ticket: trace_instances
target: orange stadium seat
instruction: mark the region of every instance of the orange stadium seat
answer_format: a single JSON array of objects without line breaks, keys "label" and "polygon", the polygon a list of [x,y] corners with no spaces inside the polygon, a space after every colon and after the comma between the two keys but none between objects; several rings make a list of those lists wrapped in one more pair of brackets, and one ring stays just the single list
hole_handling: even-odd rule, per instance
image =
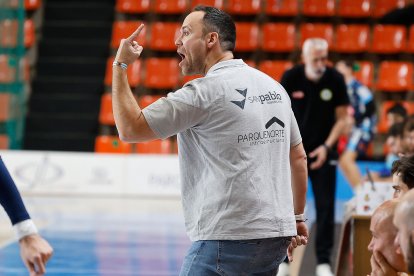
[{"label": "orange stadium seat", "polygon": [[413,88],[413,65],[411,62],[389,61],[384,61],[380,63],[378,75],[378,80],[376,84],[376,88],[383,91],[388,92],[392,92],[405,91]]},{"label": "orange stadium seat", "polygon": [[224,5],[223,0],[192,0],[191,3],[191,9],[198,5],[202,5],[213,6],[219,9],[223,9]]},{"label": "orange stadium seat", "polygon": [[42,3],[42,1],[40,0],[25,0],[24,2],[24,6],[26,11],[36,10],[36,9],[40,8],[40,7]]},{"label": "orange stadium seat", "polygon": [[154,7],[154,11],[159,14],[181,14],[186,12],[187,8],[187,4],[186,0],[155,0]]},{"label": "orange stadium seat", "polygon": [[250,15],[259,14],[260,12],[260,0],[228,0],[228,2],[227,11],[231,14],[246,15]]},{"label": "orange stadium seat", "polygon": [[350,25],[346,24],[342,24],[337,26],[336,31],[336,41],[333,47],[336,52],[347,53],[358,53],[368,51],[370,29],[368,25],[364,25],[354,24]]},{"label": "orange stadium seat", "polygon": [[147,142],[137,143],[136,146],[136,153],[147,154],[171,154],[172,152],[172,148],[171,141],[168,139],[162,140],[158,139],[158,140],[149,141]]},{"label": "orange stadium seat", "polygon": [[303,15],[308,16],[317,17],[321,17],[334,16],[335,14],[335,0],[304,0],[303,3]]},{"label": "orange stadium seat", "polygon": [[175,44],[175,40],[179,35],[181,24],[174,22],[154,22],[150,28],[151,30],[149,43],[149,47],[154,50],[165,51],[176,51],[177,49]]},{"label": "orange stadium seat", "polygon": [[95,152],[102,153],[131,153],[131,144],[121,141],[118,136],[114,136],[100,135],[102,136],[97,136],[95,140]]},{"label": "orange stadium seat", "polygon": [[373,78],[374,72],[374,67],[372,62],[370,61],[357,61],[356,63],[358,64],[359,68],[360,69],[354,72],[355,78],[368,87],[372,87]]},{"label": "orange stadium seat", "polygon": [[[144,22],[138,21],[115,21],[113,24],[112,38],[111,45],[114,49],[118,48],[120,44],[121,39],[124,39],[130,36],[139,26],[139,25]],[[144,28],[141,32],[139,36],[136,40],[141,46],[145,46],[146,44],[146,28]]]},{"label": "orange stadium seat", "polygon": [[405,26],[399,25],[376,25],[373,29],[371,51],[375,53],[382,54],[386,54],[399,53],[406,50],[407,35],[406,33],[407,31]]},{"label": "orange stadium seat", "polygon": [[237,34],[236,39],[236,46],[235,51],[243,52],[256,50],[259,45],[259,28],[257,24],[256,23],[242,22],[237,22],[236,25]]},{"label": "orange stadium seat", "polygon": [[32,19],[26,19],[24,23],[24,44],[26,48],[28,48],[34,45],[35,41],[35,27],[34,23]]},{"label": "orange stadium seat", "polygon": [[163,96],[157,95],[144,95],[139,98],[138,103],[141,109],[142,109],[148,106],[156,101],[162,97]]},{"label": "orange stadium seat", "polygon": [[291,61],[273,60],[265,60],[258,64],[259,65],[258,69],[271,77],[277,81],[281,81],[280,80],[284,72],[289,69],[294,65]]},{"label": "orange stadium seat", "polygon": [[299,1],[295,0],[267,0],[266,3],[265,9],[265,13],[268,15],[277,16],[296,16],[299,12]]},{"label": "orange stadium seat", "polygon": [[391,10],[398,8],[402,8],[406,6],[408,1],[409,0],[376,0],[374,1],[373,10],[373,16],[377,18],[381,17]]},{"label": "orange stadium seat", "polygon": [[149,12],[150,8],[150,0],[117,0],[116,3],[116,11],[120,13],[130,13],[135,14],[145,13]]},{"label": "orange stadium seat", "polygon": [[341,17],[352,18],[363,18],[370,17],[372,12],[372,5],[371,0],[339,0],[339,3],[337,11],[337,15]]},{"label": "orange stadium seat", "polygon": [[144,85],[149,88],[162,89],[171,89],[176,87],[179,83],[179,78],[180,74],[178,64],[178,60],[174,58],[148,58],[146,61],[146,75]]},{"label": "orange stadium seat", "polygon": [[263,25],[262,26],[262,34],[263,36],[261,40],[262,42],[262,47],[264,51],[273,52],[288,52],[294,50],[296,46],[296,31],[294,23],[268,23]]},{"label": "orange stadium seat", "polygon": [[103,125],[115,125],[115,122],[112,107],[112,98],[111,93],[104,93],[101,98],[100,110],[99,115],[99,123]]},{"label": "orange stadium seat", "polygon": [[[136,61],[128,66],[127,71],[128,80],[129,84],[131,87],[135,87],[140,84],[141,74],[141,60],[136,60]],[[109,57],[107,61],[105,79],[104,81],[105,85],[110,86],[112,85],[112,69],[114,58],[115,57]]]},{"label": "orange stadium seat", "polygon": [[0,122],[8,121],[7,120],[11,118],[10,113],[10,109],[11,95],[8,93],[0,93]]},{"label": "orange stadium seat", "polygon": [[0,83],[10,83],[14,81],[15,81],[16,74],[16,70],[15,68],[10,66],[10,57],[7,55],[0,55]]},{"label": "orange stadium seat", "polygon": [[409,36],[407,48],[407,51],[411,53],[414,53],[414,25],[411,25],[410,29],[409,27]]},{"label": "orange stadium seat", "polygon": [[8,149],[9,147],[9,138],[8,136],[4,134],[0,134],[0,149]]},{"label": "orange stadium seat", "polygon": [[300,26],[300,34],[301,32],[300,46],[302,46],[304,41],[309,38],[312,38],[317,37],[326,39],[329,45],[332,46],[333,40],[333,27],[331,24],[319,23],[306,23],[301,25]]}]

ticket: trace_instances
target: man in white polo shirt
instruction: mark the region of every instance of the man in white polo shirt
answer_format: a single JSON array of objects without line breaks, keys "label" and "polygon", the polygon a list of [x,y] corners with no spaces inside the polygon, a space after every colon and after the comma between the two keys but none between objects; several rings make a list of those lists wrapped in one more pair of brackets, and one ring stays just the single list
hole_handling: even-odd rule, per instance
[{"label": "man in white polo shirt", "polygon": [[235,24],[229,15],[215,8],[198,5],[184,20],[180,35],[175,42],[181,61],[179,65],[184,75],[201,74],[205,77],[191,81],[179,89],[142,110],[136,102],[128,84],[126,68],[140,56],[143,48],[134,41],[142,29],[143,24],[129,38],[122,40],[116,56],[113,68],[113,105],[115,120],[121,139],[132,143],[156,139],[164,139],[178,133],[180,169],[181,173],[182,201],[187,232],[193,243],[184,261],[180,275],[275,275],[289,248],[307,243],[308,233],[303,214],[305,205],[307,182],[307,163],[298,127],[291,108],[289,97],[281,85],[268,76],[233,57],[236,37]]}]

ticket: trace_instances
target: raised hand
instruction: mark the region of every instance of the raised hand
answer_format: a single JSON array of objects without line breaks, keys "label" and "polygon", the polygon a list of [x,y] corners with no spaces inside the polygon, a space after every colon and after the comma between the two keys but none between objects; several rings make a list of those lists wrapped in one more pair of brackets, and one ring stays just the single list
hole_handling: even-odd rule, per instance
[{"label": "raised hand", "polygon": [[121,40],[115,59],[115,61],[127,64],[128,65],[132,63],[137,59],[139,58],[143,50],[143,47],[136,42],[135,40],[139,35],[144,27],[144,24],[141,24],[128,38],[124,39]]}]

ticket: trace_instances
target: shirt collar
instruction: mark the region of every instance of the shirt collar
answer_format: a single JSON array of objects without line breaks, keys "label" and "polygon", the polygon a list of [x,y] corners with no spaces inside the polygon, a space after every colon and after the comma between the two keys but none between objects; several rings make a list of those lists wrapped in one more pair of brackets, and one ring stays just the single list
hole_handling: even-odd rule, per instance
[{"label": "shirt collar", "polygon": [[219,62],[213,65],[208,71],[206,75],[208,75],[215,71],[228,67],[230,67],[241,66],[246,65],[242,59],[229,59],[231,60],[227,60]]}]

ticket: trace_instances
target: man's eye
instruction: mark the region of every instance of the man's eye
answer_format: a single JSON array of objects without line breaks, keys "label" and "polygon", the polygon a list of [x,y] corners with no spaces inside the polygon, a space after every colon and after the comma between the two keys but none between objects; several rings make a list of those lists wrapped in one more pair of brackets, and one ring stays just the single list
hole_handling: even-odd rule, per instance
[{"label": "man's eye", "polygon": [[188,33],[190,32],[187,31],[183,32],[184,37],[185,36],[188,36],[190,34]]}]

